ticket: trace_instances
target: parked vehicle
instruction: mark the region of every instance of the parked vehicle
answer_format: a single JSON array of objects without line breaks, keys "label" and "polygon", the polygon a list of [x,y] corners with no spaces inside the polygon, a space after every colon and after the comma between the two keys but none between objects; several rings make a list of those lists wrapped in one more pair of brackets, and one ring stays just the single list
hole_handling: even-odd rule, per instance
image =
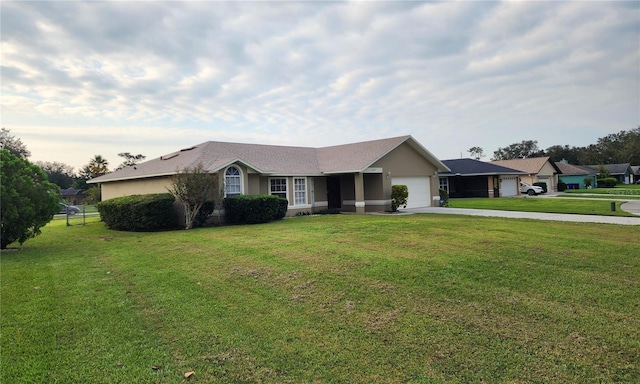
[{"label": "parked vehicle", "polygon": [[78,213],[80,213],[80,208],[76,207],[78,206],[63,204],[65,203],[59,203],[60,207],[60,213],[63,214],[74,215]]},{"label": "parked vehicle", "polygon": [[525,193],[530,196],[537,195],[544,193],[544,192],[543,188],[538,186],[530,185],[524,182],[520,182],[520,191],[521,193]]}]

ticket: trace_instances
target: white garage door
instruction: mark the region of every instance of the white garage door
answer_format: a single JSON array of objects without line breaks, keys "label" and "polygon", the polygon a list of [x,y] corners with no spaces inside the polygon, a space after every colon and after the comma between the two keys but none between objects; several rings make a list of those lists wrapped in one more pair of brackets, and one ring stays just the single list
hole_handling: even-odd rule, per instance
[{"label": "white garage door", "polygon": [[501,190],[502,188],[502,197],[517,196],[518,194],[518,184],[517,177],[502,177]]},{"label": "white garage door", "polygon": [[431,205],[430,182],[430,177],[395,177],[391,179],[393,185],[407,185],[409,194],[407,208],[427,207]]}]

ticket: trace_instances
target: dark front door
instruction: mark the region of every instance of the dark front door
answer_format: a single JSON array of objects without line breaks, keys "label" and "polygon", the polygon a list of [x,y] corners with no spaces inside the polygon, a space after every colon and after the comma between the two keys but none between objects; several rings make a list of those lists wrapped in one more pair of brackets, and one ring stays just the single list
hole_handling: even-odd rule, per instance
[{"label": "dark front door", "polygon": [[500,190],[499,178],[498,176],[493,176],[493,185],[494,197],[500,197],[500,195],[499,188]]},{"label": "dark front door", "polygon": [[341,194],[340,181],[340,177],[327,177],[327,191],[328,209],[341,209]]}]

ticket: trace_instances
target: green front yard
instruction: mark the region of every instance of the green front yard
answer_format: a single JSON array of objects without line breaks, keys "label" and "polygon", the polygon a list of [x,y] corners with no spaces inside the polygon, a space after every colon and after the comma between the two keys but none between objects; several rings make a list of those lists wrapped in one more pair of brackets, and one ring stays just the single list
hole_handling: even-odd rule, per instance
[{"label": "green front yard", "polygon": [[64,221],[51,222],[38,238],[26,242],[21,250],[1,253],[1,382],[32,382],[121,382],[174,383],[184,381],[184,372],[195,371],[190,383],[289,382],[379,383],[558,382],[639,382],[640,374],[640,248],[635,227],[437,215],[337,215],[296,218],[265,225],[227,227],[156,233],[130,233],[109,231],[94,218],[85,226],[66,227]]},{"label": "green front yard", "polygon": [[617,198],[611,197],[612,200],[606,200],[602,199],[598,201],[579,199],[560,198],[525,197],[515,198],[508,197],[504,198],[477,198],[451,199],[449,206],[455,208],[464,208],[515,211],[534,212],[560,213],[611,216],[635,216],[620,209],[621,201],[615,201],[616,205],[616,210],[611,212],[611,204],[609,204]]}]

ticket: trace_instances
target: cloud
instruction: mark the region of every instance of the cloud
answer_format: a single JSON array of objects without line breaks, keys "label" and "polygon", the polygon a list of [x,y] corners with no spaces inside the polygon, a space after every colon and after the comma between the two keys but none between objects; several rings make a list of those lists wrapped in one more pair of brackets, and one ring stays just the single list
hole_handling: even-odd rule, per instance
[{"label": "cloud", "polygon": [[[149,156],[177,143],[223,140],[298,145],[328,145],[410,133],[441,158],[455,157],[470,146],[484,146],[486,152],[526,139],[538,139],[541,147],[559,144],[586,145],[607,134],[637,126],[640,95],[638,88],[640,9],[635,2],[337,2],[2,2],[2,96],[3,125],[22,135],[24,142],[53,143],[61,132],[96,144],[80,150],[87,159],[108,144],[111,152],[142,152]],[[30,150],[40,160],[65,162],[68,152],[47,149]]]}]

